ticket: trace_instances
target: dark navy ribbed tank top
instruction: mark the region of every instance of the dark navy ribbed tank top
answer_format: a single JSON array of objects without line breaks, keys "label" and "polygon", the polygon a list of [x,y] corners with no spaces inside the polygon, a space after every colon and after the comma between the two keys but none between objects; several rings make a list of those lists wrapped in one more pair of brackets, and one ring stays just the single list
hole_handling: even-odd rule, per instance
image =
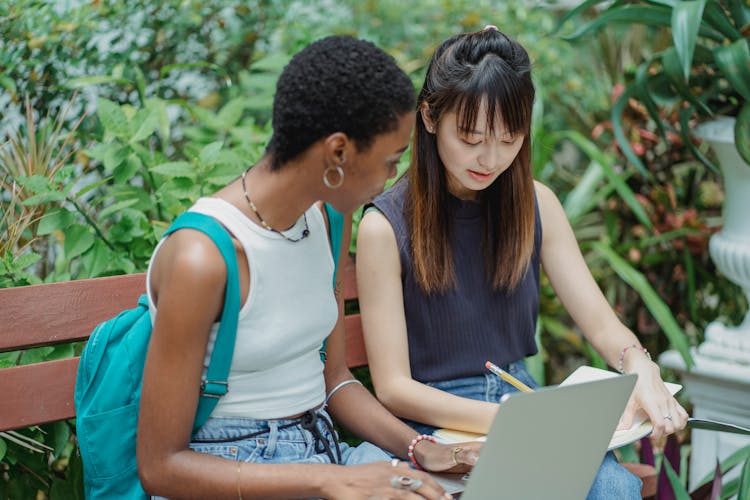
[{"label": "dark navy ribbed tank top", "polygon": [[450,195],[451,242],[457,286],[448,292],[425,295],[418,285],[413,274],[411,243],[403,209],[408,184],[405,178],[374,200],[374,204],[386,217],[392,225],[398,244],[401,264],[404,303],[412,377],[421,382],[433,382],[487,373],[484,365],[487,360],[502,366],[538,352],[534,337],[539,305],[540,252],[542,231],[539,213],[535,197],[535,226],[534,249],[529,268],[525,276],[513,292],[493,290],[486,277],[482,245],[483,226],[480,202],[461,200]]}]

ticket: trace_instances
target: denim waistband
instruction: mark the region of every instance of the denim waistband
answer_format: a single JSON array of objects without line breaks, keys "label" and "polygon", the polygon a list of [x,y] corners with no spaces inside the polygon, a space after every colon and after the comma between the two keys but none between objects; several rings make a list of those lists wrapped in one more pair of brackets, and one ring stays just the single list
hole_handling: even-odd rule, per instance
[{"label": "denim waistband", "polygon": [[195,434],[191,440],[192,443],[225,443],[245,440],[273,434],[278,438],[293,439],[306,431],[312,436],[316,453],[326,453],[332,463],[341,463],[342,456],[335,430],[329,415],[322,409],[305,411],[300,417],[291,419],[276,419],[262,420],[249,418],[229,417],[220,417],[210,418]]}]

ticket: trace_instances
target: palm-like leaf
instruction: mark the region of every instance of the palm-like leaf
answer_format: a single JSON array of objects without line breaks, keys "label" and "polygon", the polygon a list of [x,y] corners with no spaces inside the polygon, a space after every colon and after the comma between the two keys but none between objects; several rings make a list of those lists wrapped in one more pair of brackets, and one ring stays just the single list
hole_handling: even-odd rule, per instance
[{"label": "palm-like leaf", "polygon": [[[642,173],[646,173],[645,167],[629,146],[622,129],[622,113],[629,97],[636,98],[644,104],[651,118],[658,123],[662,122],[656,106],[651,83],[666,75],[670,83],[673,98],[688,106],[692,115],[710,117],[716,114],[737,115],[735,134],[737,149],[746,162],[750,163],[750,111],[744,112],[750,99],[750,5],[741,0],[664,0],[660,1],[624,0],[612,4],[595,17],[564,38],[574,40],[587,36],[610,24],[643,25],[658,29],[670,29],[672,36],[672,45],[643,62],[636,72],[636,77],[615,104],[612,111],[613,128],[617,141],[628,160]],[[590,0],[581,4],[564,17],[557,29],[568,19],[601,2]],[[681,131],[687,143],[691,143],[689,120],[685,120]],[[696,157],[709,167],[714,168],[701,154]]]}]

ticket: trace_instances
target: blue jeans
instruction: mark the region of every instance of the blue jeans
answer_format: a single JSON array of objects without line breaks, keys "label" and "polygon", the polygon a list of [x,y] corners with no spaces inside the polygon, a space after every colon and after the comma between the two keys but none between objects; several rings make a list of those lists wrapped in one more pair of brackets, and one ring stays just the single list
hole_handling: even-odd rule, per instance
[{"label": "blue jeans", "polygon": [[390,460],[390,456],[384,451],[372,444],[365,442],[356,447],[352,447],[343,442],[339,442],[330,418],[324,409],[307,412],[301,419],[258,420],[245,418],[213,417],[208,420],[193,437],[189,447],[197,452],[210,454],[236,461],[260,463],[337,463],[343,465],[351,465]]},{"label": "blue jeans", "polygon": [[[355,447],[339,441],[332,424],[330,417],[324,409],[307,412],[302,418],[294,419],[260,420],[245,418],[211,417],[194,435],[190,444],[192,450],[225,458],[230,460],[259,463],[335,463],[343,465],[353,465],[381,461],[390,461],[391,457],[384,451],[367,441]],[[163,497],[152,497],[152,500],[159,500]]]},{"label": "blue jeans", "polygon": [[[605,456],[592,485],[586,500],[623,500],[640,499],[641,480],[620,465],[612,452],[608,452]],[[466,398],[498,403],[504,394],[519,391],[507,382],[493,374],[484,375],[431,383],[426,385]],[[539,386],[527,371],[523,362],[516,362],[500,368],[502,368],[530,387],[535,388]],[[437,428],[412,421],[405,421],[419,433],[430,434]]]}]

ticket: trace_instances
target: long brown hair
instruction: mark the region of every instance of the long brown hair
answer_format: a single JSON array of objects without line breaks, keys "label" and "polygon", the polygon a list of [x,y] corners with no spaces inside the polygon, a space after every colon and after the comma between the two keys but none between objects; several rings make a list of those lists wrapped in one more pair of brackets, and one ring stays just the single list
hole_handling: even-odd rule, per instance
[{"label": "long brown hair", "polygon": [[428,132],[419,111],[426,102],[432,121],[437,125],[446,112],[456,111],[458,129],[473,130],[482,104],[486,105],[488,130],[494,130],[494,122],[500,118],[510,134],[524,134],[523,144],[512,165],[486,189],[478,194],[483,209],[484,229],[483,239],[485,267],[495,290],[515,288],[527,271],[534,246],[534,187],[530,164],[531,118],[535,91],[531,76],[531,64],[526,50],[517,42],[492,27],[481,31],[457,35],[443,42],[436,51],[428,67],[424,85],[419,95],[406,206],[406,218],[412,241],[412,258],[417,282],[426,293],[446,291],[455,285],[455,274],[450,244],[451,222],[447,207],[449,195],[445,168],[438,154],[436,135]]}]

